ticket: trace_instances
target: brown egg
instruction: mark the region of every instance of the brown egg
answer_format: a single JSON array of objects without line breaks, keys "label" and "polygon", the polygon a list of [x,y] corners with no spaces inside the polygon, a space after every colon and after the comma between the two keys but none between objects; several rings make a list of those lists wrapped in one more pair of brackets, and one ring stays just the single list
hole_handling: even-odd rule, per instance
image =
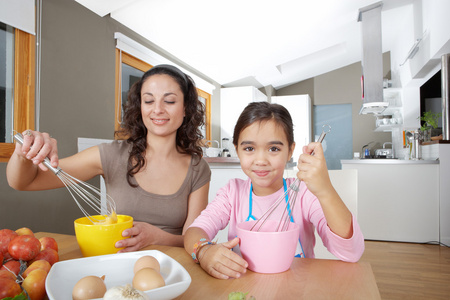
[{"label": "brown egg", "polygon": [[165,282],[163,278],[159,272],[154,269],[150,268],[144,268],[140,270],[134,275],[134,277],[132,282],[132,286],[136,289],[140,290],[141,291],[145,291],[165,286]]},{"label": "brown egg", "polygon": [[104,282],[104,276],[100,277],[96,276],[87,276],[80,279],[75,285],[72,292],[72,296],[73,300],[83,300],[88,299],[103,298],[103,297],[107,290],[106,286]]},{"label": "brown egg", "polygon": [[138,273],[136,272],[144,268],[150,268],[154,269],[159,272],[160,272],[160,265],[158,261],[155,257],[146,255],[148,256],[143,256],[138,259],[135,263],[134,268],[134,274]]}]

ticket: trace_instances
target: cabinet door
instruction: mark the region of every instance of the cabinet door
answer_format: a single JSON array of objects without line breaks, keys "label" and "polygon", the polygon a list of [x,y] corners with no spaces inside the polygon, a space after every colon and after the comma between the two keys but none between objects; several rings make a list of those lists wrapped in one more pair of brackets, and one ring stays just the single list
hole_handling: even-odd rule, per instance
[{"label": "cabinet door", "polygon": [[[227,184],[230,179],[235,178],[247,179],[248,178],[241,168],[219,168],[211,167],[211,178],[209,194],[209,202],[213,201],[215,197],[218,190]],[[228,241],[228,225],[226,228],[222,230],[221,229],[213,240],[217,241],[218,243],[222,243]]]},{"label": "cabinet door", "polygon": [[294,139],[296,143],[296,147],[294,151],[293,159],[296,163],[302,151],[302,147],[310,143],[311,141],[311,101],[309,95],[294,95],[292,96],[281,96],[271,97],[271,103],[276,103],[284,106],[289,112],[293,120],[294,128]]},{"label": "cabinet door", "polygon": [[267,97],[255,87],[250,86],[248,87],[226,88],[221,88],[220,107],[221,138],[221,139],[226,138],[232,140],[234,128],[236,123],[239,116],[243,110],[249,103],[254,102],[267,101]]}]

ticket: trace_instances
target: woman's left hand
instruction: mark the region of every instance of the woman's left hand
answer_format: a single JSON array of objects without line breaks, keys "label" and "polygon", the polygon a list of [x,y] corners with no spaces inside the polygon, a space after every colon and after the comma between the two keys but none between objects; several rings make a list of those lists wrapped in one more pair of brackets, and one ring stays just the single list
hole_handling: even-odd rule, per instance
[{"label": "woman's left hand", "polygon": [[313,142],[303,147],[303,154],[300,155],[298,162],[298,166],[299,172],[298,171],[297,176],[300,180],[304,181],[310,191],[320,199],[320,196],[325,193],[329,193],[329,192],[334,190],[330,180],[322,146],[322,144],[317,142]]},{"label": "woman's left hand", "polygon": [[125,230],[121,233],[123,237],[129,237],[129,238],[118,241],[115,245],[116,248],[126,247],[117,253],[136,251],[148,246],[156,243],[158,237],[162,230],[155,226],[145,222],[134,222],[133,227]]}]

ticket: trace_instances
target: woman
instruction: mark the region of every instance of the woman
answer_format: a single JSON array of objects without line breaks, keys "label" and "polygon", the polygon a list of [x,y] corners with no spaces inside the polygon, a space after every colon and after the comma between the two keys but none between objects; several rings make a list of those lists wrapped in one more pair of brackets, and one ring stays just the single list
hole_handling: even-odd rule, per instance
[{"label": "woman", "polygon": [[183,246],[183,234],[187,228],[206,206],[211,172],[207,163],[201,158],[202,152],[199,142],[202,137],[200,128],[204,121],[204,107],[198,99],[197,92],[192,79],[175,67],[168,65],[158,65],[147,71],[137,83],[130,89],[121,131],[117,133],[127,137],[127,141],[117,141],[92,147],[67,158],[58,160],[56,141],[46,133],[28,130],[24,132],[24,142],[22,146],[18,143],[7,167],[7,178],[11,187],[25,191],[59,188],[64,186],[60,180],[41,163],[46,156],[50,159],[52,166],[59,166],[66,172],[79,179],[85,181],[99,175],[104,176],[108,194],[115,200],[118,214],[132,215],[135,221],[132,228],[124,231],[122,235],[131,238],[116,242],[116,248],[126,247],[121,252],[134,251],[152,244]]}]

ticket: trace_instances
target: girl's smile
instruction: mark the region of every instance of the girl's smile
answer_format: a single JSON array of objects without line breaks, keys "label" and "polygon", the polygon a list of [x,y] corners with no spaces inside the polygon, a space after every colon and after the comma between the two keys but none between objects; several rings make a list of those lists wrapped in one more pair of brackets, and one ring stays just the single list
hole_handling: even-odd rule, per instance
[{"label": "girl's smile", "polygon": [[238,142],[237,151],[240,161],[242,170],[252,181],[254,193],[259,196],[263,196],[271,194],[280,189],[283,185],[283,175],[286,164],[292,155],[294,144],[290,150],[288,141],[283,129],[273,120],[256,122],[244,129],[240,134]]}]

